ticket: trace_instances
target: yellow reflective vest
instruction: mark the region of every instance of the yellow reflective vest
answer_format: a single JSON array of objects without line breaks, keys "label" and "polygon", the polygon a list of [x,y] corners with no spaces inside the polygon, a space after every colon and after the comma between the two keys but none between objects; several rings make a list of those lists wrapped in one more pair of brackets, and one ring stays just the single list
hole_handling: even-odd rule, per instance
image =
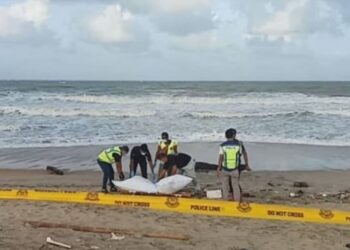
[{"label": "yellow reflective vest", "polygon": [[111,164],[115,163],[115,160],[113,156],[115,154],[117,154],[121,156],[121,150],[119,146],[115,146],[110,148],[109,148],[102,151],[98,156],[98,160],[106,163]]},{"label": "yellow reflective vest", "polygon": [[177,141],[173,140],[171,140],[171,143],[169,145],[165,143],[167,142],[163,140],[160,140],[158,144],[162,151],[168,155],[172,155],[176,154],[175,149],[177,145]]},{"label": "yellow reflective vest", "polygon": [[223,165],[224,169],[231,171],[231,170],[235,170],[239,166],[240,162],[241,148],[241,144],[237,141],[238,142],[233,142],[230,141],[223,143],[221,146],[224,158]]}]

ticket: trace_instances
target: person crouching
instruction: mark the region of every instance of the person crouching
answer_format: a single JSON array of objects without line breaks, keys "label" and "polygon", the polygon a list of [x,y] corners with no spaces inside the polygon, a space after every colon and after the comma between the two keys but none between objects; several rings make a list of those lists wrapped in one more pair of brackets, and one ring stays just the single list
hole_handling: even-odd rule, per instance
[{"label": "person crouching", "polygon": [[176,155],[168,155],[164,153],[160,153],[159,155],[159,159],[163,164],[163,166],[159,173],[159,180],[165,177],[166,173],[168,176],[177,174],[179,171],[179,174],[192,178],[192,181],[195,187],[196,192],[201,190],[201,189],[196,177],[195,168],[196,161],[190,155],[183,153],[179,153]]},{"label": "person crouching", "polygon": [[124,180],[125,177],[123,172],[122,161],[122,156],[128,154],[129,150],[128,146],[125,145],[120,147],[116,146],[103,150],[98,156],[97,162],[103,172],[102,191],[103,192],[107,193],[108,192],[107,187],[107,182],[109,182],[110,187],[110,191],[116,191],[116,188],[112,181],[114,180],[114,171],[112,165],[112,164],[116,163],[116,169],[118,173],[119,177],[120,180]]}]

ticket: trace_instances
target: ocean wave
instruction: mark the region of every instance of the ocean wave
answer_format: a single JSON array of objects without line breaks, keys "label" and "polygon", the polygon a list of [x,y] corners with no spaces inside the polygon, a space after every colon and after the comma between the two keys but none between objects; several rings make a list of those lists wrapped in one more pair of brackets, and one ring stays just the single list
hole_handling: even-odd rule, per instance
[{"label": "ocean wave", "polygon": [[12,131],[16,131],[20,130],[20,127],[18,125],[14,124],[0,124],[0,131],[8,132]]},{"label": "ocean wave", "polygon": [[[0,139],[0,148],[11,148],[34,147],[64,147],[75,146],[98,145],[110,145],[118,141],[119,144],[129,144],[150,143],[155,143],[156,134],[153,136],[149,135],[145,137],[121,138],[120,139],[114,138],[81,138],[77,139],[57,137],[58,138],[37,139],[28,141],[24,143],[14,138],[11,144],[4,142]],[[345,136],[328,140],[321,140],[313,138],[302,137],[296,138],[292,138],[287,136],[279,136],[264,134],[250,134],[238,133],[237,138],[245,143],[268,143],[291,144],[323,146],[329,146],[346,147],[350,146],[350,142],[349,137]],[[195,132],[190,134],[173,137],[180,143],[203,142],[214,142],[218,143],[225,141],[223,132],[203,133]]]},{"label": "ocean wave", "polygon": [[17,107],[0,107],[0,115],[17,115],[36,116],[40,116],[63,117],[80,116],[103,117],[125,117],[123,118],[132,117],[139,117],[152,116],[157,113],[153,111],[142,111],[136,110],[132,111],[118,110],[96,110],[91,109],[87,110],[77,109],[69,109],[47,108],[43,108],[35,107],[31,108]]},{"label": "ocean wave", "polygon": [[227,95],[222,97],[218,96],[195,96],[181,95],[149,94],[145,93],[144,95],[136,96],[122,95],[124,96],[110,95],[42,95],[42,99],[47,100],[51,100],[81,103],[108,104],[117,104],[121,105],[126,104],[202,104],[245,104],[268,105],[274,105],[289,104],[293,105],[297,103],[302,104],[331,104],[335,105],[340,104],[345,104],[350,105],[350,97],[325,97],[295,93],[246,93],[242,94],[238,93]]},{"label": "ocean wave", "polygon": [[294,117],[299,117],[317,115],[334,115],[339,116],[350,117],[350,111],[344,110],[345,111],[335,110],[327,110],[323,111],[298,111],[288,112],[289,111],[282,112],[263,112],[251,113],[229,112],[190,112],[182,116],[186,117],[197,118],[201,119],[220,118],[247,118],[278,117],[283,117],[287,118]]}]

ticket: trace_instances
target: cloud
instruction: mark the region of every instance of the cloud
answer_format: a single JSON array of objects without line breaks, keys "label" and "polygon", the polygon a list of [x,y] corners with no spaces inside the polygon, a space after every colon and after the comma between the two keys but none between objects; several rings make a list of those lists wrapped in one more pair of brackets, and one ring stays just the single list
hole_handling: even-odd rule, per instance
[{"label": "cloud", "polygon": [[34,30],[39,30],[47,20],[49,15],[49,0],[29,0],[22,2],[3,7],[0,6],[0,38],[7,38],[13,36],[23,35],[23,33],[27,33]]},{"label": "cloud", "polygon": [[259,21],[257,21],[251,25],[249,34],[246,36],[253,39],[260,38],[266,41],[271,41],[282,40],[289,43],[293,38],[312,34],[318,32],[324,32],[335,33],[339,32],[340,22],[340,16],[337,9],[331,7],[326,1],[318,0],[294,0],[292,1],[288,1],[277,9],[269,2],[265,6],[266,15]]},{"label": "cloud", "polygon": [[172,37],[171,42],[172,46],[179,49],[183,50],[192,51],[211,50],[215,50],[221,47],[220,41],[215,31],[206,31],[200,33],[190,34],[186,36],[182,36],[180,37],[176,36]]},{"label": "cloud", "polygon": [[143,1],[135,0],[119,0],[120,4],[137,14],[147,16],[152,23],[159,31],[176,35],[187,35],[193,33],[200,32],[212,29],[214,25],[213,20],[212,8],[215,4],[215,0],[141,0]]},{"label": "cloud", "polygon": [[120,0],[119,2],[124,6],[134,11],[144,13],[151,13],[155,14],[160,13],[168,13],[172,14],[184,12],[189,12],[200,9],[210,7],[215,0],[141,0],[143,1],[137,0]]},{"label": "cloud", "polygon": [[164,15],[160,15],[151,17],[151,21],[156,24],[157,28],[162,32],[169,33],[176,35],[182,36],[183,35],[187,35],[193,33],[199,33],[205,31],[210,30],[214,28],[213,15],[210,11],[206,11],[202,12],[188,13],[183,13]]},{"label": "cloud", "polygon": [[121,5],[115,4],[117,5],[110,5],[106,6],[103,12],[90,18],[87,22],[87,28],[92,39],[98,42],[110,44],[117,43],[122,43],[127,42],[132,40],[133,38],[134,15],[130,12],[122,9]]}]

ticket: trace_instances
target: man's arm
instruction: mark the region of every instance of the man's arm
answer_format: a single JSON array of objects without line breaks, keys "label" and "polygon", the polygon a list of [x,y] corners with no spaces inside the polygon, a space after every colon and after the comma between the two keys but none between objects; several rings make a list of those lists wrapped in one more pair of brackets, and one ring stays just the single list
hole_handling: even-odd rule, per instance
[{"label": "man's arm", "polygon": [[149,166],[151,169],[152,171],[154,166],[152,163],[152,158],[150,153],[149,150],[146,154],[146,156]]},{"label": "man's arm", "polygon": [[224,159],[224,152],[222,146],[220,146],[219,151],[218,167],[217,168],[217,177],[220,177],[222,168],[222,166]]},{"label": "man's arm", "polygon": [[220,177],[222,168],[222,166],[224,158],[223,154],[220,154],[219,157],[218,162],[217,173],[217,177]]},{"label": "man's arm", "polygon": [[176,144],[173,148],[176,155],[177,153],[178,155],[178,146]]},{"label": "man's arm", "polygon": [[154,166],[157,160],[158,160],[158,156],[161,151],[161,149],[159,145],[158,144],[157,150],[155,154],[154,164]]},{"label": "man's arm", "polygon": [[249,165],[248,154],[243,144],[241,145],[242,149],[242,150],[244,161],[246,165],[246,169],[247,171],[251,171],[251,169]]},{"label": "man's arm", "polygon": [[122,158],[121,156],[117,154],[113,154],[113,156],[116,162],[116,170],[119,176],[119,177],[120,180],[124,180],[125,177],[123,172],[122,163]]},{"label": "man's arm", "polygon": [[177,153],[177,141],[175,141],[175,144],[173,148],[174,148],[174,152],[177,156],[178,151]]},{"label": "man's arm", "polygon": [[118,173],[119,177],[120,180],[124,180],[125,178],[124,174],[122,170],[122,163],[120,162],[116,162],[116,169]]},{"label": "man's arm", "polygon": [[177,171],[177,166],[175,165],[174,164],[171,168],[171,175],[176,175]]},{"label": "man's arm", "polygon": [[163,168],[162,168],[159,173],[158,181],[164,178],[166,173],[166,170]]}]

